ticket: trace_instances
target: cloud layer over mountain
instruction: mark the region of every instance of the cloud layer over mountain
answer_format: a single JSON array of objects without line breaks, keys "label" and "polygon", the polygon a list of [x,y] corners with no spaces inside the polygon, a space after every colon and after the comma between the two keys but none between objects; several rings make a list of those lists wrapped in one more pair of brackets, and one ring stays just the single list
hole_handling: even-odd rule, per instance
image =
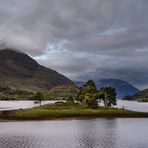
[{"label": "cloud layer over mountain", "polygon": [[32,56],[37,59],[39,63],[59,71],[72,79],[76,79],[93,78],[97,79],[106,78],[116,78],[125,80],[141,88],[148,87],[148,43],[148,0],[70,0],[0,0],[0,40],[1,48],[8,47],[15,48],[27,52]]}]

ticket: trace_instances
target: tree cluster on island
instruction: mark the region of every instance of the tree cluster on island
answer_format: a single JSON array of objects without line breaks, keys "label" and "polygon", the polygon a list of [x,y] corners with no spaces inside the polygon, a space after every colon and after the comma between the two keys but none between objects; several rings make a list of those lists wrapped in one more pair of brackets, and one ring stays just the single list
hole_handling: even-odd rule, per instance
[{"label": "tree cluster on island", "polygon": [[99,103],[103,102],[105,107],[109,107],[117,104],[116,97],[116,93],[114,88],[110,87],[103,87],[100,89],[98,91],[95,83],[93,80],[88,80],[83,86],[82,88],[81,86],[78,94],[76,98],[77,101],[81,103],[86,104],[88,107],[93,108],[97,108]]},{"label": "tree cluster on island", "polygon": [[[114,88],[110,87],[103,87],[100,89],[98,91],[95,83],[93,80],[88,80],[83,86],[79,88],[79,91],[76,97],[72,96],[70,96],[67,100],[68,103],[72,103],[76,102],[86,105],[91,108],[97,108],[99,104],[99,103],[103,102],[105,107],[109,107],[115,105],[116,105],[116,93]],[[38,101],[41,107],[41,101],[44,100],[44,96],[43,93],[39,92],[37,92],[34,96],[33,98]]]}]

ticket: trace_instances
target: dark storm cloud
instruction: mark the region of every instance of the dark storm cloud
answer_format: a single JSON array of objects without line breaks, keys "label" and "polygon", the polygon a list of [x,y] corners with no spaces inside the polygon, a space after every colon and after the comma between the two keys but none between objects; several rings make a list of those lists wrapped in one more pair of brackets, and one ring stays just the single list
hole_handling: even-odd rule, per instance
[{"label": "dark storm cloud", "polygon": [[91,76],[97,79],[113,77],[111,78],[120,78],[128,81],[142,88],[148,86],[148,81],[147,77],[148,69],[147,65],[148,61],[147,57],[148,55],[148,1],[146,0],[20,0],[0,0],[0,41],[1,45],[0,48],[9,47],[18,49],[27,52],[33,56],[42,64],[51,68],[55,69],[73,79],[85,78]]}]

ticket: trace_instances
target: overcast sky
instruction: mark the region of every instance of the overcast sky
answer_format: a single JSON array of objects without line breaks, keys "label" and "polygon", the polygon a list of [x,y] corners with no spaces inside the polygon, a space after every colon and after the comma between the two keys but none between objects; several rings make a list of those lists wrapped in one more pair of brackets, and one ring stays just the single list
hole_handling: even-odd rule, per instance
[{"label": "overcast sky", "polygon": [[26,52],[36,59],[41,64],[58,71],[73,80],[86,79],[91,78],[97,80],[104,78],[115,78],[125,80],[141,89],[148,88],[148,0],[0,0],[0,48],[8,47],[17,49]]}]

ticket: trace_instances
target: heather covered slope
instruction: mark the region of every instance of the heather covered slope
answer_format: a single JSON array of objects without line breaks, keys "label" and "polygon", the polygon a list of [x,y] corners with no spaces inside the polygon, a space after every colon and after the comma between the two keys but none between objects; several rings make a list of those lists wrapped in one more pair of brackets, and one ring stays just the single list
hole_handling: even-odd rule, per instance
[{"label": "heather covered slope", "polygon": [[19,89],[35,91],[47,91],[57,86],[70,85],[75,86],[73,82],[64,76],[53,70],[40,65],[33,59],[31,57],[24,53],[15,50],[7,49],[3,49],[5,50],[0,50],[0,86],[8,86],[12,89]]}]

